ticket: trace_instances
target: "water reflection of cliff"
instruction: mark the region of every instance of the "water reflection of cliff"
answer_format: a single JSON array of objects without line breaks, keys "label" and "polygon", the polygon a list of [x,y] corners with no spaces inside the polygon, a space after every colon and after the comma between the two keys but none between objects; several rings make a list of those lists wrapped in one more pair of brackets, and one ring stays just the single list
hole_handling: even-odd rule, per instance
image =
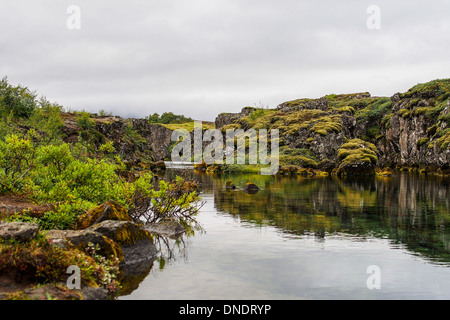
[{"label": "water reflection of cliff", "polygon": [[[369,236],[383,237],[404,245],[413,252],[437,261],[450,262],[450,201],[449,180],[403,174],[398,176],[387,178],[351,179],[256,176],[244,175],[215,177],[211,182],[203,175],[198,176],[202,181],[204,192],[213,192],[217,211],[237,215],[241,219],[254,224],[270,224],[282,230],[284,234],[301,236],[312,233],[319,238],[325,239],[328,234],[339,233],[363,238]],[[240,191],[224,190],[225,180],[232,178],[238,187],[249,181],[256,183],[261,189],[257,194],[250,194]]]}]

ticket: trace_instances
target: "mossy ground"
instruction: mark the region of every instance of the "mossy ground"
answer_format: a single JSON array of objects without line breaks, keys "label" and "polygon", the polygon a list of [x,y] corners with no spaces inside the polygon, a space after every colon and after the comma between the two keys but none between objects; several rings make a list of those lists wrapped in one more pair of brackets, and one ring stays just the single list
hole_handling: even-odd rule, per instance
[{"label": "mossy ground", "polygon": [[[75,265],[80,268],[81,280],[82,286],[99,287],[110,285],[107,289],[114,290],[118,289],[118,283],[114,283],[109,281],[105,281],[105,277],[110,277],[110,268],[115,262],[107,260],[100,260],[86,251],[81,251],[77,248],[63,249],[51,244],[44,234],[38,234],[37,238],[25,243],[14,241],[0,241],[0,275],[6,275],[23,285],[36,286],[36,284],[52,284],[56,286],[59,283],[66,283],[69,275],[66,272],[68,267]],[[12,295],[11,298],[20,298],[20,297]]]}]

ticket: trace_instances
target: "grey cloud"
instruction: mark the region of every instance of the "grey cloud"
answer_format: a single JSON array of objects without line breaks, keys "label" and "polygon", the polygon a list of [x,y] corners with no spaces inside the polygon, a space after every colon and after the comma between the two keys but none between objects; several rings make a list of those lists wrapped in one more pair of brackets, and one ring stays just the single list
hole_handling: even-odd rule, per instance
[{"label": "grey cloud", "polygon": [[[173,111],[205,120],[212,120],[219,112],[235,112],[246,106],[261,102],[273,106],[286,100],[304,97],[316,97],[329,93],[368,91],[380,95],[389,95],[408,88],[416,83],[448,76],[449,24],[447,15],[449,4],[444,0],[431,3],[423,1],[319,1],[194,0],[150,1],[8,1],[1,1],[0,28],[7,31],[0,36],[0,73],[9,77],[11,81],[24,84],[49,98],[74,109],[84,108],[90,111],[110,110],[124,116],[143,116],[155,112]],[[366,26],[367,6],[377,4],[381,9],[381,30],[368,30]],[[81,30],[68,30],[65,25],[68,16],[66,8],[73,3],[81,8]]]}]

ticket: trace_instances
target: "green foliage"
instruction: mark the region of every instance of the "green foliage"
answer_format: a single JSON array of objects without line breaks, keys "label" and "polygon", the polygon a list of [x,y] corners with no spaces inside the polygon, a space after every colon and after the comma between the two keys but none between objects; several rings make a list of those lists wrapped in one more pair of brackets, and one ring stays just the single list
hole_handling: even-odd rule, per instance
[{"label": "green foliage", "polygon": [[392,102],[390,98],[371,98],[365,102],[365,107],[357,111],[355,115],[358,121],[368,121],[373,122],[382,119],[383,115],[391,111],[392,107]]},{"label": "green foliage", "polygon": [[[152,199],[168,195],[167,188],[172,188],[172,185],[161,182],[159,191],[155,191],[152,186],[153,173],[144,171],[136,181],[128,182],[116,173],[122,169],[122,163],[117,163],[108,158],[90,158],[79,152],[75,147],[73,152],[68,144],[62,143],[55,145],[45,144],[34,147],[32,137],[14,135],[6,136],[5,141],[0,141],[0,161],[1,165],[0,178],[0,192],[27,193],[31,199],[39,203],[52,203],[55,209],[47,212],[37,222],[45,229],[66,229],[72,227],[79,215],[99,204],[109,200],[115,200],[126,208],[131,210],[136,207],[137,195],[144,195]],[[192,201],[198,199],[193,195],[178,195],[170,194],[172,197],[169,203],[167,199],[161,199],[157,210],[166,212],[170,215],[175,206],[180,206],[183,210],[188,208],[188,212],[194,211],[194,206],[190,207]],[[105,151],[113,151],[110,145],[106,144],[101,149]],[[24,221],[30,218],[23,216]],[[11,219],[20,219],[15,216]]]},{"label": "green foliage", "polygon": [[144,147],[147,143],[147,142],[137,131],[133,126],[132,122],[127,122],[127,125],[125,135],[121,138],[125,141],[127,141],[134,144],[138,147],[140,148]]},{"label": "green foliage", "polygon": [[403,98],[417,97],[418,95],[422,95],[426,94],[430,96],[432,95],[436,97],[444,96],[439,99],[443,100],[448,99],[448,94],[450,91],[450,79],[439,79],[420,84],[418,84],[407,91],[407,92],[400,95]]},{"label": "green foliage", "polygon": [[146,184],[139,183],[140,178],[133,193],[136,198],[133,202],[142,204],[139,208],[134,208],[131,212],[133,219],[141,221],[143,220],[149,223],[154,223],[169,219],[176,219],[182,225],[189,229],[193,227],[198,226],[194,218],[198,211],[202,205],[199,195],[196,191],[196,184],[185,180],[178,176],[175,179],[169,182],[162,180],[159,181],[159,185],[157,189],[148,188]]},{"label": "green foliage", "polygon": [[172,112],[166,112],[161,115],[161,116],[157,113],[152,114],[154,115],[149,116],[146,118],[149,123],[172,124],[178,124],[195,121],[193,119],[189,117],[185,117],[184,115],[177,115]]},{"label": "green foliage", "polygon": [[[0,141],[0,193],[11,191],[22,186],[25,180],[24,177],[34,166],[33,162],[35,154],[34,147],[31,139],[18,134],[7,135],[4,141]],[[31,136],[34,132],[34,131],[28,132]]]},{"label": "green foliage", "polygon": [[13,86],[9,84],[5,76],[0,82],[0,115],[4,116],[10,114],[11,114],[15,117],[19,117],[28,118],[38,106],[38,103],[36,97],[36,93],[32,92],[27,88],[20,85],[16,86]]},{"label": "green foliage", "polygon": [[95,123],[93,119],[92,121],[90,114],[88,112],[82,111],[76,121],[79,126],[84,130],[88,130],[94,127]]},{"label": "green foliage", "polygon": [[46,142],[50,142],[61,138],[61,130],[64,124],[61,117],[62,107],[56,104],[52,104],[45,100],[46,99],[41,99],[40,103],[41,107],[40,108],[36,108],[30,116],[25,122],[25,124],[35,129],[42,134],[42,139]]},{"label": "green foliage", "polygon": [[298,166],[306,168],[317,168],[317,164],[316,160],[317,160],[314,154],[311,150],[302,148],[303,149],[294,149],[283,146],[280,151],[279,161],[281,166],[290,166],[288,165]]}]

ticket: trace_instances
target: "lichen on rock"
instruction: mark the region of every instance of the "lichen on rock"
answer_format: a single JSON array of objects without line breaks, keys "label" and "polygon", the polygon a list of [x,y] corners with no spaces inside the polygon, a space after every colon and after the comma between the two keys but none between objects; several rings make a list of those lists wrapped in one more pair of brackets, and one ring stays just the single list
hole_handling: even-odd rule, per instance
[{"label": "lichen on rock", "polygon": [[77,223],[77,229],[84,229],[101,222],[107,220],[132,221],[132,219],[129,215],[127,209],[122,206],[116,201],[108,201],[90,210],[78,218]]}]

